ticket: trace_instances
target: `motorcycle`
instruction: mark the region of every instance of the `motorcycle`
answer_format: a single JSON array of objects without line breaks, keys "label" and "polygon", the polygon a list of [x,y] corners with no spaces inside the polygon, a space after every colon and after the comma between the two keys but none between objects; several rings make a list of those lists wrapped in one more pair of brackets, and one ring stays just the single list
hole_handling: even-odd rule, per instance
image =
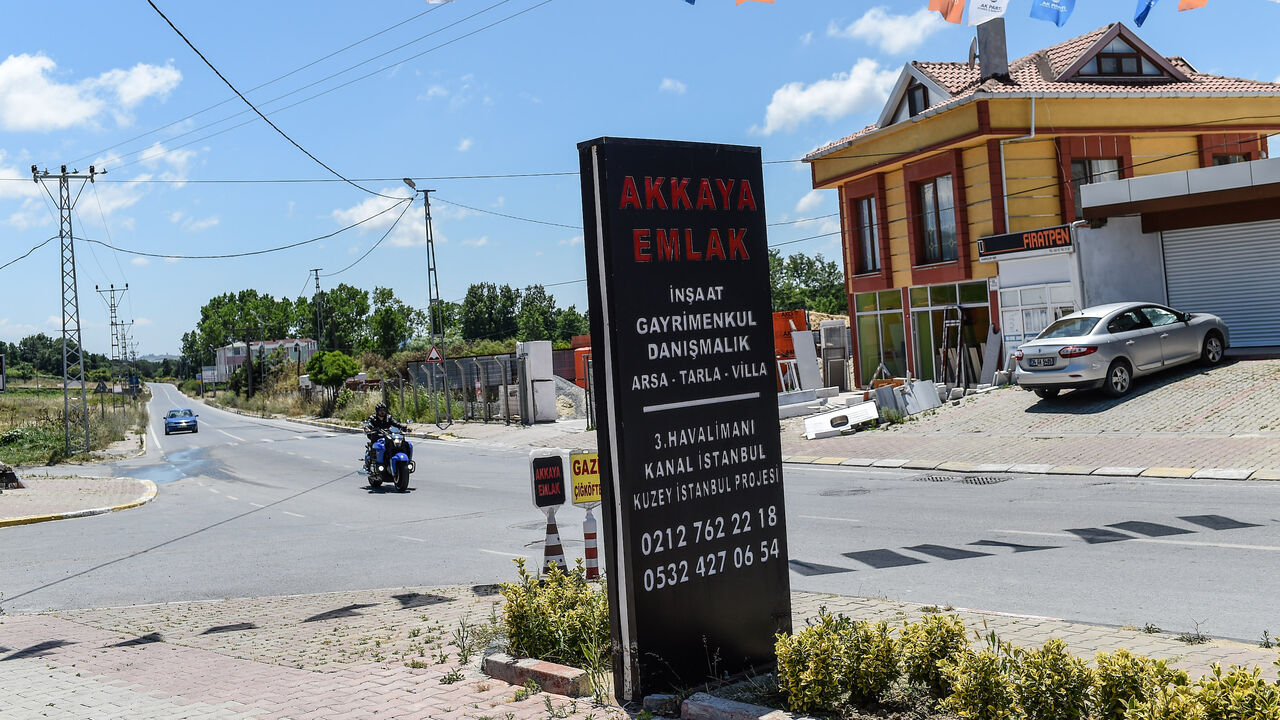
[{"label": "motorcycle", "polygon": [[[404,436],[400,428],[392,427],[378,432],[378,437],[372,444],[373,458],[368,457],[370,451],[366,450],[366,471],[370,487],[378,488],[385,482],[393,482],[399,492],[407,492],[409,485],[409,477],[416,469],[416,465],[412,459],[413,449],[411,444]],[[366,430],[372,432],[367,425]]]}]

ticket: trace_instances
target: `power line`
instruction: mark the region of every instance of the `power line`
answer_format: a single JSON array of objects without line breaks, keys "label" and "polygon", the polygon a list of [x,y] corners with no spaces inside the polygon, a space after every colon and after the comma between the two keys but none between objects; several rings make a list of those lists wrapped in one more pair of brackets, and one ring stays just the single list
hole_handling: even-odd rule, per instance
[{"label": "power line", "polygon": [[[249,89],[250,93],[269,86],[377,37],[444,7],[444,4],[436,4],[423,11],[310,62]],[[236,98],[227,98],[223,100],[196,111],[181,118],[77,159],[72,162],[82,162],[101,155],[121,146],[157,133],[161,131],[179,124],[234,100]]]},{"label": "power line", "polygon": [[341,233],[370,221],[388,212],[401,204],[410,202],[412,198],[400,198],[398,202],[371,216],[327,234],[301,241],[280,246],[253,251],[211,255],[186,255],[160,254],[121,248],[105,242],[82,237],[83,241],[104,246],[116,251],[138,256],[146,257],[180,259],[226,259],[253,256],[277,252],[313,243],[336,236]]},{"label": "power line", "polygon": [[53,236],[34,246],[22,255],[1,265],[0,266],[0,271],[24,259],[53,240],[58,238],[60,236]]},{"label": "power line", "polygon": [[405,206],[401,213],[378,241],[356,260],[342,269],[335,272],[322,275],[321,277],[332,277],[340,274],[350,269],[359,263],[371,253],[389,236],[412,205],[409,201]]},{"label": "power line", "polygon": [[[544,1],[499,20],[423,51],[392,63],[282,107],[271,110],[273,114],[292,108],[386,71],[396,68],[405,63],[472,36],[547,4],[553,0]],[[264,106],[278,101],[344,73],[353,68],[349,68],[266,101]],[[171,149],[177,149],[198,143],[237,128],[250,124],[252,119],[175,146]],[[177,135],[175,138],[183,137],[232,119],[245,113],[241,112]],[[115,167],[125,167],[158,157],[150,154]],[[502,1],[446,27],[451,27],[508,1]],[[251,105],[249,106],[265,120],[266,116]],[[145,152],[140,150],[128,155]]]},{"label": "power line", "polygon": [[581,226],[546,221],[506,214],[494,211],[482,209],[443,199],[437,195],[436,199],[446,204],[474,211],[525,222],[577,230],[582,230]]},{"label": "power line", "polygon": [[300,145],[271,121],[233,85],[173,23],[155,4],[152,0],[147,0],[149,4],[160,16],[200,59],[255,113],[273,129],[295,147],[332,174],[364,192],[380,197],[391,199],[396,199],[368,189],[346,178]]}]

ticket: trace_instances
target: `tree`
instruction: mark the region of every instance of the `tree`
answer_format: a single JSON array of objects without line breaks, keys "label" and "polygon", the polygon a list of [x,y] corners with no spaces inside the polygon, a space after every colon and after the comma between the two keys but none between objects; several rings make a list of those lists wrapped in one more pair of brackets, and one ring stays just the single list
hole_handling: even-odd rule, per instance
[{"label": "tree", "polygon": [[576,306],[572,305],[565,309],[557,309],[555,313],[555,328],[554,339],[561,341],[571,341],[574,336],[586,334],[590,332],[589,320],[587,316],[577,311]]},{"label": "tree", "polygon": [[389,357],[408,341],[426,322],[425,314],[396,298],[392,290],[388,288],[376,287],[373,296],[374,310],[370,318],[371,333],[370,346],[385,357]]},{"label": "tree", "polygon": [[821,254],[811,257],[800,253],[794,254],[784,259],[777,250],[769,250],[770,281],[774,311],[803,309],[830,314],[848,314],[848,301],[844,287],[844,273],[834,261],[826,261]]},{"label": "tree", "polygon": [[492,283],[479,283],[470,285],[463,301],[460,320],[463,338],[467,340],[490,339],[502,339],[518,336],[517,312],[520,304],[521,293],[505,284],[499,287]]},{"label": "tree", "polygon": [[317,340],[323,348],[353,351],[364,346],[368,335],[368,317],[370,310],[369,295],[367,291],[344,284],[340,284],[331,290],[320,293],[321,319],[324,337],[320,338],[316,326],[315,298],[299,298],[294,304],[294,322],[300,334]]},{"label": "tree", "polygon": [[555,315],[556,311],[554,298],[548,294],[542,285],[532,285],[525,288],[520,297],[519,310],[517,316],[517,336],[518,341],[545,340],[553,340],[555,335]]},{"label": "tree", "polygon": [[356,361],[341,351],[316,352],[307,363],[308,377],[313,384],[326,390],[326,397],[322,404],[321,414],[326,416],[332,413],[337,391],[343,384],[346,379],[353,376],[360,370]]}]

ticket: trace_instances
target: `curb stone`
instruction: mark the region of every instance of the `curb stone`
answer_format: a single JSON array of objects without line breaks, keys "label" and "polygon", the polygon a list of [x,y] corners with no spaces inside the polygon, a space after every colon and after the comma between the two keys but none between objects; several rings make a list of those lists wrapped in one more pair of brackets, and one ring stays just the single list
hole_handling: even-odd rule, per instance
[{"label": "curb stone", "polygon": [[720,698],[704,693],[695,693],[682,703],[681,712],[681,720],[814,720],[808,716],[791,714],[784,711]]},{"label": "curb stone", "polygon": [[[154,482],[149,480],[138,480],[144,483],[147,488],[142,497],[136,500],[111,506],[53,514],[36,515],[14,518],[0,519],[0,527],[16,526],[58,520],[85,517],[109,513],[138,507],[154,500],[158,493],[158,488]],[[117,478],[121,479],[136,479],[134,478]]]},{"label": "curb stone", "polygon": [[523,685],[529,680],[533,680],[546,692],[569,697],[583,697],[591,694],[588,675],[585,670],[549,662],[527,658],[518,659],[504,653],[495,653],[485,657],[482,664],[482,671],[490,677],[518,686]]},{"label": "curb stone", "polygon": [[1193,468],[1105,466],[1097,467],[1074,465],[983,463],[913,459],[846,458],[827,456],[803,456],[795,455],[782,457],[783,464],[802,465],[822,465],[919,470],[932,470],[961,473],[1004,473],[1015,474],[1135,477],[1174,479],[1206,479],[1244,481],[1280,481],[1280,470],[1249,468]]}]

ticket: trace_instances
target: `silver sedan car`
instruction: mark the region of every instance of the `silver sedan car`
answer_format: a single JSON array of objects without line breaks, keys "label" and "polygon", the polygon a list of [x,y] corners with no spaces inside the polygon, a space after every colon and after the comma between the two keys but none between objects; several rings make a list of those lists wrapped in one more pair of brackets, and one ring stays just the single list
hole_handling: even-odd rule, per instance
[{"label": "silver sedan car", "polygon": [[1222,360],[1229,341],[1229,329],[1219,317],[1204,313],[1186,313],[1153,303],[1119,303],[1091,307],[1060,318],[1015,352],[1016,364],[1014,375],[1017,384],[1043,398],[1053,398],[1063,389],[1100,388],[1113,397],[1125,396],[1132,388],[1133,379],[1159,370],[1194,361],[1213,366]]}]

